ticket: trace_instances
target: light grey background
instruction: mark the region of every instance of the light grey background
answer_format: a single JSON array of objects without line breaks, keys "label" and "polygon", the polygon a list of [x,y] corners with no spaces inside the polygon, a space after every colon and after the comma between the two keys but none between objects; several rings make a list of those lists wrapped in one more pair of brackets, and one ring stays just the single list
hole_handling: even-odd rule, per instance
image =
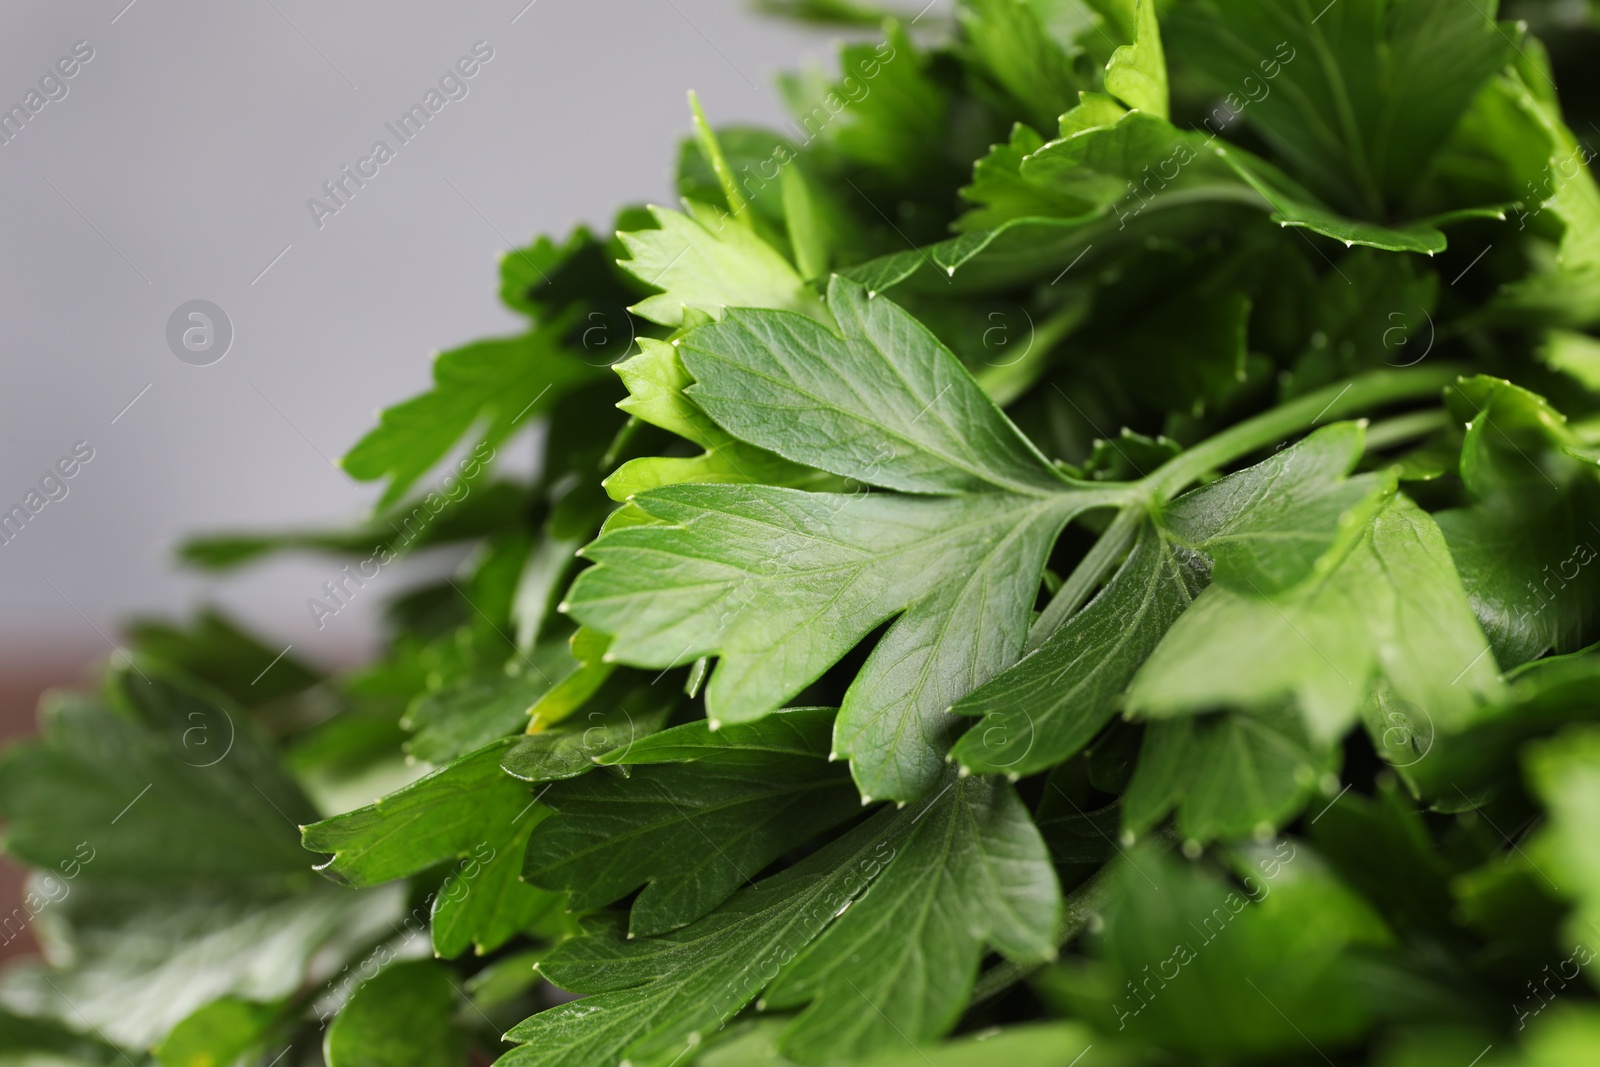
[{"label": "light grey background", "polygon": [[[808,57],[832,64],[832,34],[755,15],[736,0],[511,0],[318,3],[311,0],[14,0],[0,10],[0,104],[8,108],[81,39],[95,56],[0,154],[0,284],[4,385],[0,392],[0,506],[9,509],[74,442],[87,439],[96,456],[12,543],[0,547],[0,655],[11,660],[115,641],[117,620],[136,612],[176,613],[209,598],[322,663],[346,661],[371,645],[376,606],[404,582],[398,578],[316,630],[304,603],[335,567],[314,557],[280,561],[217,580],[175,570],[171,547],[193,530],[317,525],[358,519],[377,494],[329,465],[373,424],[374,411],[427,387],[431,351],[519,326],[496,301],[496,254],[539,233],[563,234],[578,221],[602,227],[624,201],[671,202],[671,161],[688,124],[684,90],[696,88],[713,122],[782,120],[771,75]],[[346,163],[353,166],[385,129],[480,39],[495,49],[463,99],[451,102],[319,231],[305,202]],[[230,315],[236,336],[222,361],[200,368],[177,360],[164,340],[169,313],[190,299],[212,300]]]}]

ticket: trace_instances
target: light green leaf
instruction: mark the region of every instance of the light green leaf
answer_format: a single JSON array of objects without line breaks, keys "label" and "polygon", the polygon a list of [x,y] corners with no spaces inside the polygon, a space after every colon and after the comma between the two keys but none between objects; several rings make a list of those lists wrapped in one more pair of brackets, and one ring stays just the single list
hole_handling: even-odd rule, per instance
[{"label": "light green leaf", "polygon": [[626,500],[641,492],[671,484],[741,482],[800,486],[816,484],[822,476],[814,469],[790,462],[764,449],[742,442],[716,424],[685,391],[694,382],[684,367],[676,344],[640,337],[638,354],[615,368],[630,394],[617,405],[635,418],[670,431],[705,449],[701,455],[692,457],[645,457],[627,461],[602,483],[613,499]]},{"label": "light green leaf", "polygon": [[687,396],[730,434],[792,460],[881,487],[916,493],[956,493],[1000,490],[1033,495],[1061,490],[1067,482],[996,408],[960,363],[928,330],[890,300],[873,298],[863,287],[836,276],[829,286],[828,305],[840,332],[800,316],[765,310],[733,310],[724,322],[700,328],[682,339],[679,354],[696,383],[687,389]]},{"label": "light green leaf", "polygon": [[704,159],[711,169],[733,217],[743,225],[750,226],[754,220],[744,215],[749,204],[739,187],[736,177],[722,151],[716,135],[706,118],[696,94],[691,90],[688,97],[693,119],[695,139]]},{"label": "light green leaf", "polygon": [[[971,183],[960,190],[960,197],[977,205],[961,216],[954,225],[960,231],[978,231],[1001,225],[1012,219],[1035,217],[1075,218],[1095,213],[1100,206],[1066,191],[1058,191],[1045,183],[1026,180],[1021,171],[1025,159],[1045,145],[1043,137],[1028,126],[1018,122],[1012,128],[1009,141],[991,146],[989,153],[974,163]],[[1122,110],[1112,103],[1116,112],[1108,120],[1114,122]]]},{"label": "light green leaf", "polygon": [[1178,1062],[1291,1062],[1312,1047],[1338,1048],[1366,1033],[1381,1007],[1383,983],[1408,981],[1407,976],[1385,969],[1373,951],[1392,943],[1392,936],[1368,903],[1341,883],[1304,842],[1284,841],[1242,849],[1232,857],[1233,879],[1149,847],[1130,853],[1120,871],[1121,890],[1109,908],[1089,961],[1070,960],[1037,982],[1046,1000],[1091,1022],[1100,1031],[1166,1050]]},{"label": "light green leaf", "polygon": [[528,709],[530,719],[527,725],[528,732],[538,732],[565,720],[599,691],[615,672],[615,666],[603,659],[610,643],[609,637],[581,626],[569,639],[569,661],[562,666],[553,686]]},{"label": "light green leaf", "polygon": [[1497,667],[1465,597],[1441,532],[1430,517],[1402,495],[1393,495],[1378,512],[1322,557],[1309,577],[1284,591],[1264,596],[1216,583],[1181,617],[1132,682],[1127,701],[1132,711],[1158,717],[1190,714],[1222,706],[1262,708],[1292,695],[1317,740],[1337,739],[1353,721],[1377,682],[1386,681],[1399,699],[1426,708],[1437,728],[1451,733],[1467,725],[1480,703],[1498,691]]},{"label": "light green leaf", "polygon": [[[1596,154],[1573,135],[1551,93],[1539,93],[1533,86],[1554,85],[1543,48],[1531,40],[1516,54],[1513,66],[1498,77],[1492,88],[1506,100],[1524,125],[1540,133],[1546,143],[1535,177],[1527,180],[1515,191],[1525,201],[1518,213],[1519,229],[1528,222],[1530,206],[1535,217],[1546,208],[1561,222],[1557,261],[1562,273],[1580,275],[1600,265],[1600,192],[1589,166]],[[1504,152],[1509,139],[1502,134],[1497,145]],[[1529,279],[1536,286],[1543,279]]]},{"label": "light green leaf", "polygon": [[1131,1067],[1131,1061],[1101,1040],[1084,1025],[1073,1022],[1028,1024],[981,1031],[949,1042],[910,1050],[892,1050],[862,1062],[861,1067],[994,1067],[997,1063],[1009,1067],[1060,1067],[1065,1064],[1075,1067]]},{"label": "light green leaf", "polygon": [[1112,56],[1105,73],[1105,89],[1129,107],[1156,115],[1164,119],[1168,117],[1168,83],[1166,66],[1154,0],[1136,0],[1132,43],[1119,47]]},{"label": "light green leaf", "polygon": [[630,257],[621,265],[648,285],[664,290],[638,303],[630,310],[652,321],[674,327],[682,325],[686,306],[719,318],[729,306],[785,308],[815,315],[823,313],[819,302],[791,265],[748,227],[734,222],[726,212],[690,201],[687,215],[657,207],[648,209],[659,227],[618,234]]},{"label": "light green leaf", "polygon": [[1577,907],[1568,923],[1569,935],[1582,945],[1600,944],[1600,839],[1592,832],[1600,813],[1600,728],[1589,725],[1572,727],[1557,736],[1528,746],[1524,759],[1527,781],[1545,805],[1550,822],[1533,844],[1531,863]]},{"label": "light green leaf", "polygon": [[327,1031],[323,1049],[329,1067],[394,1067],[400,1063],[412,1067],[457,1067],[466,1060],[465,1036],[451,1021],[459,996],[449,972],[431,960],[396,962],[359,986]]},{"label": "light green leaf", "polygon": [[1348,422],[1327,426],[1260,463],[1177,498],[1162,513],[1162,523],[1171,536],[1214,561],[1213,580],[1226,588],[1263,595],[1284,591],[1312,574],[1321,559],[1366,522],[1393,489],[1381,474],[1347,477],[1362,457],[1366,441],[1363,424]]},{"label": "light green leaf", "polygon": [[[1083,4],[1097,13],[1104,23],[1105,27],[1119,42],[1131,42],[1136,35],[1137,11],[1137,0],[1083,0]],[[1055,0],[1059,6],[1075,7],[1079,6],[1074,0]]]},{"label": "light green leaf", "polygon": [[857,757],[856,779],[871,796],[914,798],[937,778],[953,724],[943,712],[972,685],[1003,668],[1020,652],[1045,553],[1070,515],[1096,499],[1087,492],[1043,498],[998,493],[942,498],[807,493],[765,486],[676,486],[639,496],[635,503],[663,524],[615,530],[584,551],[598,565],[580,575],[569,595],[570,611],[588,625],[615,634],[611,655],[624,662],[660,668],[718,655],[706,692],[708,714],[716,721],[748,721],[781,706],[886,620],[899,615],[848,692],[836,732],[836,752]]},{"label": "light green leaf", "polygon": [[1587,1006],[1563,1005],[1555,1010],[1549,1017],[1536,1020],[1520,1053],[1516,1058],[1494,1059],[1489,1067],[1562,1067],[1591,1060],[1600,1055],[1600,1013]]},{"label": "light green leaf", "polygon": [[222,998],[204,1007],[189,1016],[169,1033],[153,1051],[156,1061],[163,1067],[233,1067],[246,1053],[258,1048],[265,1040],[267,1030],[278,1014],[277,1006],[257,1004],[235,998]]}]

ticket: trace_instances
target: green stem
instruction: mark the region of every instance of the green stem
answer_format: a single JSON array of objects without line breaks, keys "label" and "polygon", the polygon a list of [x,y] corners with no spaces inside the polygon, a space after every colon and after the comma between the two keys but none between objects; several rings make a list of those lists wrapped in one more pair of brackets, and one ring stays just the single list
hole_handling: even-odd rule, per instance
[{"label": "green stem", "polygon": [[[1067,578],[1030,630],[1025,651],[1033,651],[1070,618],[1103,581],[1134,540],[1140,525],[1156,506],[1174,496],[1197,478],[1327,421],[1334,421],[1394,402],[1435,396],[1459,377],[1459,368],[1444,366],[1377,371],[1320,389],[1232,426],[1173,458],[1152,474],[1125,487],[1128,499],[1115,519]],[[1443,425],[1443,414],[1429,410],[1381,422],[1368,436],[1369,448],[1384,447]]]},{"label": "green stem", "polygon": [[1121,509],[1113,521],[1070,574],[1031,628],[1024,652],[1035,650],[1080,607],[1131,545],[1149,508],[1136,501]]},{"label": "green stem", "polygon": [[1448,366],[1377,371],[1320,389],[1228,428],[1174,458],[1142,482],[1154,500],[1166,501],[1201,476],[1325,421],[1334,421],[1390,403],[1436,395],[1458,377],[1460,369]]},{"label": "green stem", "polygon": [[1419,437],[1423,437],[1445,427],[1449,421],[1449,414],[1441,408],[1414,412],[1378,422],[1368,427],[1365,437],[1366,451],[1380,451]]}]

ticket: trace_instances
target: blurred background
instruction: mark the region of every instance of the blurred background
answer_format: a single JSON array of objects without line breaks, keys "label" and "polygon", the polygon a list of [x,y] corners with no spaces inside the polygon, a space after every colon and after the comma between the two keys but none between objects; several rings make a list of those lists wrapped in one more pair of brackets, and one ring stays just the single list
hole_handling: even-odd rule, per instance
[{"label": "blurred background", "polygon": [[[173,546],[194,532],[340,525],[363,518],[377,489],[353,483],[332,463],[373,424],[375,411],[426,388],[432,351],[519,327],[496,299],[497,254],[542,233],[561,235],[580,222],[604,229],[618,206],[631,201],[671,202],[676,141],[689,129],[684,90],[696,88],[712,122],[779,123],[783,116],[771,74],[809,59],[832,64],[832,34],[765,19],[738,0],[353,0],[333,6],[307,0],[14,0],[0,8],[0,312],[4,325],[4,387],[0,392],[0,520],[18,506],[29,516],[0,530],[0,675],[0,737],[29,732],[41,690],[82,678],[119,643],[119,626],[135,615],[178,618],[210,602],[311,662],[332,667],[358,660],[375,642],[380,603],[406,585],[404,576],[317,627],[305,605],[335,568],[313,556],[279,560],[218,579],[176,569]],[[465,88],[332,216],[307,207],[380,139],[399,144],[388,129],[462,57],[483,58]],[[213,332],[169,344],[169,322],[184,304],[205,300]],[[0,915],[15,905],[16,872],[0,872]],[[182,310],[174,336],[199,323]]]}]

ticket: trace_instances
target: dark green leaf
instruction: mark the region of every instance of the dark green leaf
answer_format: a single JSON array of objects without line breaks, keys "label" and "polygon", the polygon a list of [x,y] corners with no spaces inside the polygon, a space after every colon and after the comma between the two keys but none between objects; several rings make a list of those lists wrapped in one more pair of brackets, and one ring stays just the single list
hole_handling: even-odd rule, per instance
[{"label": "dark green leaf", "polygon": [[[501,766],[507,773],[525,781],[537,783],[565,779],[588,773],[602,762],[629,762],[632,749],[664,726],[675,699],[670,690],[662,692],[650,686],[635,683],[627,688],[612,686],[592,702],[597,706],[520,738],[504,755]],[[606,758],[613,755],[620,757],[615,761]]]},{"label": "dark green leaf", "polygon": [[1053,957],[1061,909],[1060,891],[1045,845],[1025,808],[1004,780],[950,774],[945,788],[867,892],[781,971],[764,998],[769,1008],[808,1006],[785,1033],[779,1047],[802,1063],[853,1059],[942,1035],[955,1024],[971,991],[985,944],[1019,963],[1037,963]]},{"label": "dark green leaf", "polygon": [[419,696],[408,709],[402,726],[415,733],[407,748],[411,756],[440,765],[507,735],[519,732],[528,725],[530,709],[574,667],[565,637],[545,640],[527,656],[514,656],[503,665],[487,665],[470,675]]},{"label": "dark green leaf", "polygon": [[795,866],[739,892],[715,912],[689,926],[662,937],[626,939],[620,929],[600,929],[560,945],[540,962],[541,973],[560,988],[590,996],[543,1011],[510,1030],[509,1039],[527,1043],[502,1058],[500,1067],[561,1067],[575,1063],[611,1064],[623,1059],[640,1067],[665,1067],[756,997],[778,967],[816,937],[843,908],[861,894],[896,853],[929,803],[924,801],[897,812],[887,810]]},{"label": "dark green leaf", "polygon": [[89,877],[163,881],[291,875],[306,869],[308,858],[296,842],[295,821],[312,817],[311,803],[282,769],[243,713],[226,699],[164,674],[151,662],[116,671],[109,685],[113,708],[66,695],[44,704],[42,740],[11,747],[0,764],[0,811],[8,821],[6,847],[12,854],[51,871],[76,857]]},{"label": "dark green leaf", "polygon": [[526,785],[500,771],[500,759],[515,741],[505,738],[472,753],[367,806],[302,828],[305,849],[332,855],[319,869],[354,886],[368,886],[418,873],[438,863],[459,859],[506,837],[514,823],[527,820],[534,802]]},{"label": "dark green leaf", "polygon": [[1065,967],[1044,981],[1045,994],[1071,1005],[1101,1029],[1205,1060],[1284,1062],[1305,1052],[1307,1041],[1331,1054],[1365,1028],[1379,1004],[1353,948],[1388,944],[1391,935],[1366,903],[1338,882],[1304,843],[1279,842],[1242,851],[1237,865],[1243,881],[1238,887],[1215,874],[1148,849],[1134,853],[1122,870],[1122,894],[1108,910],[1092,961]]},{"label": "dark green leaf", "polygon": [[1232,712],[1154,722],[1147,729],[1138,767],[1123,799],[1124,826],[1131,834],[1144,834],[1169,811],[1176,810],[1178,832],[1188,841],[1206,842],[1218,838],[1236,839],[1270,834],[1296,816],[1337,763],[1338,751],[1308,737],[1304,723],[1292,708],[1252,712]]},{"label": "dark green leaf", "polygon": [[219,689],[238,704],[249,707],[299,693],[320,681],[322,675],[283,649],[271,647],[245,631],[213,608],[202,611],[188,629],[153,619],[135,620],[124,627],[136,650]]},{"label": "dark green leaf", "polygon": [[[628,763],[637,751],[644,762],[625,777],[611,770],[545,786],[540,798],[558,814],[535,829],[528,846],[524,876],[535,885],[569,892],[573,909],[587,910],[613,901],[644,885],[632,907],[628,931],[635,936],[657,935],[700,918],[784,853],[856,815],[861,807],[844,768],[826,764],[828,732],[814,728],[828,718],[807,710],[772,715],[726,739],[702,722],[675,728],[641,741],[615,759]],[[801,725],[792,728],[786,720],[791,713],[801,717]],[[799,755],[792,751],[796,739],[807,743]]]},{"label": "dark green leaf", "polygon": [[1506,62],[1511,46],[1493,21],[1494,9],[1454,0],[1346,0],[1326,7],[1306,0],[1205,0],[1173,10],[1168,26],[1172,45],[1225,96],[1214,116],[1240,114],[1328,203],[1369,218],[1381,217],[1385,206],[1402,206],[1478,90]]}]

